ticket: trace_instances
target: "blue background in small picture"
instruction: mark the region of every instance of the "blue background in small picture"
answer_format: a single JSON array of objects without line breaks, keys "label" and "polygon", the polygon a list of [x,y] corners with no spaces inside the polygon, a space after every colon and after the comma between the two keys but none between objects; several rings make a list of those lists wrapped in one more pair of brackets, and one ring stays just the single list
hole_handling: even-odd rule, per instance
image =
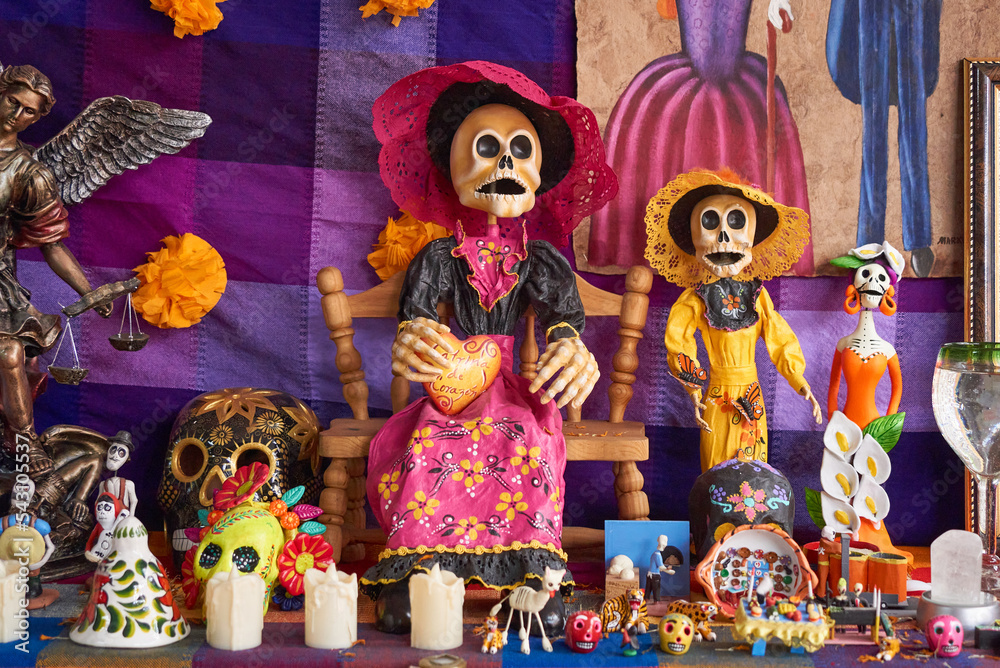
[{"label": "blue background in small picture", "polygon": [[674,568],[675,575],[661,574],[661,594],[667,596],[678,596],[686,598],[690,595],[690,576],[689,521],[605,521],[605,571],[613,557],[622,554],[627,555],[640,570],[640,585],[644,588],[651,555],[656,549],[658,536],[664,534],[668,536],[668,545],[680,550],[683,560],[683,565]]}]

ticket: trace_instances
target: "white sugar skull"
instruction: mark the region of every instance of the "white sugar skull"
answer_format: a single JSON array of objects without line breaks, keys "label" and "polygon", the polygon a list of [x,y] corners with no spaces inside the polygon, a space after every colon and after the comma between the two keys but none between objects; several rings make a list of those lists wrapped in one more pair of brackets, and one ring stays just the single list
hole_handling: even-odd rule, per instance
[{"label": "white sugar skull", "polygon": [[691,214],[691,234],[696,256],[713,274],[721,278],[733,278],[752,261],[752,250],[756,229],[756,211],[753,205],[744,198],[728,194],[715,194],[703,199],[696,204]]},{"label": "white sugar skull", "polygon": [[877,263],[871,263],[860,267],[855,271],[853,284],[858,293],[861,306],[868,309],[874,309],[879,307],[884,295],[888,292],[892,296],[890,276],[884,267]]},{"label": "white sugar skull", "polygon": [[500,104],[489,104],[478,108],[468,115],[456,131],[451,145],[450,166],[452,182],[462,205],[487,212],[502,218],[514,218],[533,208],[535,201],[535,192],[541,185],[540,171],[542,162],[541,145],[537,132],[528,118],[515,108]]},{"label": "white sugar skull", "polygon": [[958,656],[961,650],[964,639],[964,630],[960,622],[954,616],[940,615],[929,620],[926,627],[926,635],[929,649],[931,649],[935,656],[949,658]]}]

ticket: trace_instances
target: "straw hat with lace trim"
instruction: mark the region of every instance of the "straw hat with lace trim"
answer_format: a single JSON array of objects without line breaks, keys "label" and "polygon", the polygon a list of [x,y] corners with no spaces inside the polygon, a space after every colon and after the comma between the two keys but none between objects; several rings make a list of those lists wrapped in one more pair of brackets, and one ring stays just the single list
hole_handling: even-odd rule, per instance
[{"label": "straw hat with lace trim", "polygon": [[757,220],[751,262],[735,278],[739,280],[771,279],[786,271],[799,259],[809,239],[808,215],[803,210],[777,203],[767,194],[743,180],[734,172],[724,168],[718,171],[696,170],[681,174],[659,191],[649,202],[645,217],[648,239],[645,254],[650,266],[671,282],[683,287],[695,287],[700,284],[713,282],[719,278],[696,257],[691,232],[690,216],[697,203],[710,195],[729,194],[744,198],[754,206]]}]

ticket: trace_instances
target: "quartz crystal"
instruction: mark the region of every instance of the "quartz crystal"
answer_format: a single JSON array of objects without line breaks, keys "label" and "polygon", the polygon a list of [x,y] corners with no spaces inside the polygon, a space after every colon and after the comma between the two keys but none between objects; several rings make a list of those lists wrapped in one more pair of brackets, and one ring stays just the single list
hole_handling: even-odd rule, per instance
[{"label": "quartz crystal", "polygon": [[977,534],[961,530],[949,530],[934,540],[931,546],[931,596],[936,604],[954,604],[977,605],[982,603],[981,581],[983,540]]}]

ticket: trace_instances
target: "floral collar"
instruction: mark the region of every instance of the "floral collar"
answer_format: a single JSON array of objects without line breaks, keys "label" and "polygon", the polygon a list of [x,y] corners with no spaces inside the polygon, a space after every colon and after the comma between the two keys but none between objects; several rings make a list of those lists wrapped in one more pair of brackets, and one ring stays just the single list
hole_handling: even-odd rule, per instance
[{"label": "floral collar", "polygon": [[700,296],[705,305],[705,317],[712,328],[728,331],[735,331],[752,326],[758,321],[759,315],[756,309],[756,301],[763,284],[759,279],[748,281],[740,281],[730,278],[724,278],[709,284],[702,283],[695,288],[695,292]]},{"label": "floral collar", "polygon": [[486,235],[481,237],[466,236],[460,221],[457,225],[455,235],[457,246],[452,251],[453,257],[465,259],[472,272],[467,276],[470,285],[475,289],[479,296],[481,306],[490,312],[498,301],[511,292],[520,278],[513,268],[517,263],[525,259],[527,242],[525,228],[519,220],[515,225],[501,229],[500,225],[488,226]]}]

